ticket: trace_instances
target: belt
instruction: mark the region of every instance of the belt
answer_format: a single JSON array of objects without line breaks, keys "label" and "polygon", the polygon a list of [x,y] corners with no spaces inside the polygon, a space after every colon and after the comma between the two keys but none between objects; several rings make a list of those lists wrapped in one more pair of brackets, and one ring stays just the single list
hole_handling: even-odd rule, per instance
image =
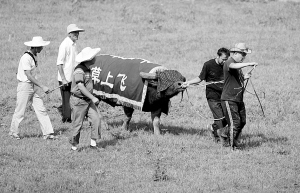
[{"label": "belt", "polygon": [[71,93],[71,95],[77,98],[84,100],[91,100],[87,97],[81,97],[73,93]]}]

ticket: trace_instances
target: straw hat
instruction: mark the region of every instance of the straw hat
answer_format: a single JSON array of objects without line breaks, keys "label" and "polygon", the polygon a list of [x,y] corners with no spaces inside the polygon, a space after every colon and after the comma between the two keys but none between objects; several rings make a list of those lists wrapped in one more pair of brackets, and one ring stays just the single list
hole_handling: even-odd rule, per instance
[{"label": "straw hat", "polygon": [[76,57],[76,61],[79,65],[79,63],[92,60],[100,51],[102,49],[98,48],[93,49],[89,47],[87,47],[83,49]]},{"label": "straw hat", "polygon": [[50,41],[44,41],[42,37],[40,36],[36,36],[32,38],[32,41],[24,42],[25,45],[31,47],[42,47],[47,45],[50,44]]},{"label": "straw hat", "polygon": [[245,44],[246,43],[239,43],[235,44],[234,48],[232,48],[231,47],[230,52],[243,52],[247,54],[250,54],[252,52],[251,49],[247,48]]},{"label": "straw hat", "polygon": [[67,26],[67,33],[69,34],[71,32],[76,32],[74,31],[82,32],[86,30],[79,28],[78,28],[76,24],[71,24]]}]

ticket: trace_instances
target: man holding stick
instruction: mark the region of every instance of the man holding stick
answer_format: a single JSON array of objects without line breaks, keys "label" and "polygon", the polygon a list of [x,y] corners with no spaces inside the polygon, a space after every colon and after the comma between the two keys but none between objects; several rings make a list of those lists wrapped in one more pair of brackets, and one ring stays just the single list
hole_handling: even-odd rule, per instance
[{"label": "man holding stick", "polygon": [[17,76],[18,82],[17,93],[17,97],[16,108],[12,120],[9,135],[16,139],[20,139],[19,132],[19,124],[24,118],[25,111],[27,104],[31,99],[32,105],[34,109],[40,124],[44,139],[54,139],[54,133],[52,125],[46,109],[41,98],[37,93],[37,87],[40,87],[46,94],[49,93],[49,88],[40,83],[36,78],[36,69],[38,66],[36,59],[37,53],[40,53],[43,49],[43,47],[49,44],[49,41],[44,41],[42,37],[38,36],[32,38],[32,41],[26,42],[24,44],[30,47],[30,50],[26,51],[20,60],[18,70]]},{"label": "man holding stick", "polygon": [[227,146],[228,142],[228,139],[230,139],[230,144],[232,148],[238,148],[238,140],[243,128],[246,123],[246,113],[245,106],[243,100],[243,96],[245,89],[244,81],[250,78],[251,74],[251,71],[244,76],[241,69],[248,66],[253,66],[254,69],[258,64],[255,62],[243,63],[246,55],[251,53],[250,49],[246,47],[245,43],[237,43],[230,51],[232,54],[230,58],[224,63],[223,72],[224,70],[224,84],[223,91],[221,97],[221,102],[225,116],[228,126],[218,130],[218,134],[220,135],[223,145]]}]

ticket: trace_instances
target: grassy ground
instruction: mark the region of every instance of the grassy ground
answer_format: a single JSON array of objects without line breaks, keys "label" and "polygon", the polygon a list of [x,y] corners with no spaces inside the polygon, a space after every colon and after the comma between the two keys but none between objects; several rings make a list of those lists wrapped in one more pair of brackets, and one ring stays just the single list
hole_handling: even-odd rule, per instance
[{"label": "grassy ground", "polygon": [[[300,38],[299,34],[300,4],[261,0],[152,0],[88,0],[66,1],[50,0],[0,0],[1,37],[0,58],[2,69],[0,81],[1,94],[0,109],[1,130],[0,141],[0,192],[300,192],[299,127],[300,90],[298,85]],[[257,61],[260,65],[254,70],[252,80],[264,107],[266,117],[263,118],[256,98],[247,92],[245,96],[247,112],[247,123],[242,136],[242,150],[233,152],[214,143],[205,127],[211,120],[211,115],[206,103],[204,88],[199,86],[188,89],[189,99],[185,94],[182,103],[179,95],[172,100],[172,108],[169,116],[162,116],[162,127],[165,132],[164,136],[154,136],[151,132],[150,115],[136,110],[131,127],[134,131],[130,133],[120,129],[121,109],[102,104],[104,113],[108,120],[111,129],[102,131],[103,136],[99,144],[104,150],[98,151],[89,149],[89,131],[86,122],[79,152],[71,152],[67,139],[72,125],[60,123],[61,118],[55,107],[60,105],[60,93],[56,91],[44,98],[51,120],[59,139],[54,141],[43,141],[35,113],[29,107],[21,127],[22,140],[16,141],[8,137],[9,128],[16,101],[16,74],[19,58],[27,48],[23,44],[37,34],[52,42],[40,53],[40,80],[51,88],[56,87],[56,59],[59,45],[66,35],[66,26],[73,22],[87,31],[80,34],[78,44],[79,50],[87,46],[103,48],[101,52],[128,57],[138,57],[162,64],[169,68],[178,70],[189,79],[196,77],[200,72],[203,63],[215,56],[217,49],[224,46],[230,48],[237,42],[245,42],[253,49],[253,53],[247,57],[246,61]],[[249,83],[249,91],[253,92]]]}]

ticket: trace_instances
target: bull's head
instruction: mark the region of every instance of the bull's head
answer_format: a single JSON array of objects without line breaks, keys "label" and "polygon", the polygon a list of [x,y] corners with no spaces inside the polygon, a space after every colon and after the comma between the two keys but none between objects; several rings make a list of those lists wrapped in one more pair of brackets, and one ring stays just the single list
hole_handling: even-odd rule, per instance
[{"label": "bull's head", "polygon": [[155,73],[147,73],[141,72],[140,74],[143,79],[147,79],[151,83],[157,86],[157,92],[160,95],[165,98],[171,98],[181,92],[182,92],[187,88],[183,88],[182,85],[183,82],[187,80],[178,71],[174,70],[165,70],[163,71],[159,71]]}]

